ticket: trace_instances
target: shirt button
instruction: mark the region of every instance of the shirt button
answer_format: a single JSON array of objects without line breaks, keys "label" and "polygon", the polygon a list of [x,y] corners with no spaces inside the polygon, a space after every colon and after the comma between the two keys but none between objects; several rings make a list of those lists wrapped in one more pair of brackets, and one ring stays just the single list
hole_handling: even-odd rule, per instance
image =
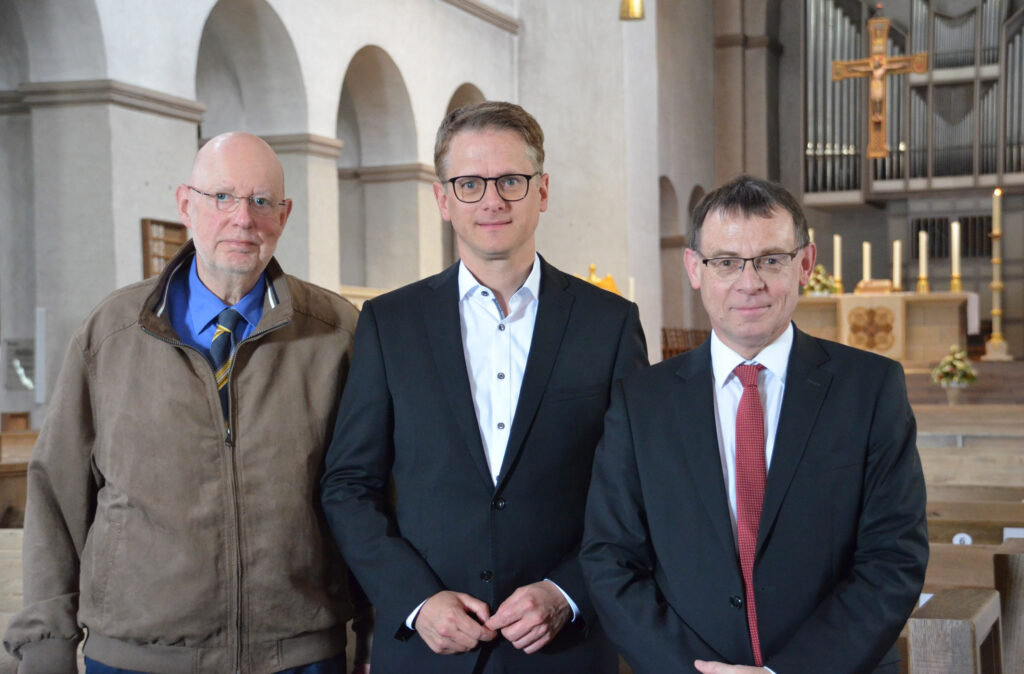
[{"label": "shirt button", "polygon": [[497,428],[500,430],[504,429],[505,427],[505,426],[504,422],[500,422],[497,424]]},{"label": "shirt button", "polygon": [[501,380],[505,379],[505,374],[503,373],[498,373],[497,376],[498,379]]},{"label": "shirt button", "polygon": [[506,327],[505,324],[499,324],[498,326],[498,330],[501,331],[505,331]]},{"label": "shirt button", "polygon": [[492,580],[493,576],[492,572],[488,570],[484,570],[486,571],[481,572],[480,577],[482,581],[489,582]]},{"label": "shirt button", "polygon": [[488,291],[485,290],[481,292],[481,295],[485,297],[488,297],[489,295]]},{"label": "shirt button", "polygon": [[737,595],[733,595],[729,600],[731,605],[736,608],[741,608],[743,605],[743,599]]}]

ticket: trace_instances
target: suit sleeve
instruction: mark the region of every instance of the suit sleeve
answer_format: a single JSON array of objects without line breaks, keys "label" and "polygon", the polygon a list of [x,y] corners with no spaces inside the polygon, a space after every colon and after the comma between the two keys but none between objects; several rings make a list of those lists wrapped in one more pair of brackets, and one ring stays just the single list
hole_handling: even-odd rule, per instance
[{"label": "suit sleeve", "polygon": [[925,484],[916,442],[916,424],[907,397],[903,373],[898,364],[892,363],[885,372],[875,396],[855,553],[851,570],[794,633],[788,643],[764,664],[779,672],[819,671],[826,662],[828,671],[841,672],[866,671],[875,665],[893,644],[917,601],[923,584],[928,555]]},{"label": "suit sleeve", "polygon": [[614,386],[611,405],[606,416],[604,436],[597,449],[587,505],[585,528],[580,559],[592,602],[606,633],[637,674],[648,672],[694,672],[693,662],[697,658],[715,660],[720,659],[679,616],[663,598],[654,575],[657,562],[651,541],[637,464],[629,408],[623,386],[620,381]]},{"label": "suit sleeve", "polygon": [[378,611],[378,621],[385,632],[405,637],[404,619],[422,601],[445,588],[429,566],[401,535],[393,516],[389,493],[389,483],[395,450],[393,440],[393,408],[382,347],[372,303],[366,303],[356,329],[353,362],[339,407],[333,438],[327,453],[325,471],[321,484],[321,501],[329,525],[343,556]]},{"label": "suit sleeve", "polygon": [[87,364],[77,341],[72,340],[54,390],[47,418],[29,462],[23,549],[24,587],[23,609],[14,616],[4,638],[5,648],[21,660],[19,673],[76,671],[76,648],[83,635],[77,621],[81,554],[94,513],[98,479],[92,468],[92,448],[95,435]]},{"label": "suit sleeve", "polygon": [[[648,358],[645,339],[636,303],[631,303],[625,318],[619,336],[615,359],[612,367],[609,387],[621,379],[648,366]],[[577,545],[562,559],[557,567],[547,576],[577,603],[584,626],[591,624],[595,617],[593,604],[587,592],[579,562],[579,546]]]}]

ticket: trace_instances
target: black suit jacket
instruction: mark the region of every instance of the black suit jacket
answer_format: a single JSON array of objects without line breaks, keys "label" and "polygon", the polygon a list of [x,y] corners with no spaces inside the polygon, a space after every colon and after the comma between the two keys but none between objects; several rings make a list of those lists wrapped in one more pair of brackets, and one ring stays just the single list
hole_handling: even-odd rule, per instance
[{"label": "black suit jacket", "polygon": [[[766,665],[781,674],[811,672],[869,672],[895,661],[894,642],[920,594],[928,555],[923,474],[916,446],[916,429],[900,365],[883,357],[811,337],[796,329],[764,499],[754,573],[760,640]],[[716,431],[709,339],[700,348],[659,364],[616,385],[603,439],[596,454],[581,560],[594,603],[606,631],[638,673],[691,672],[694,658],[753,665],[743,600],[744,590],[732,528]]]},{"label": "black suit jacket", "polygon": [[[457,264],[435,276],[366,302],[357,327],[353,363],[340,406],[322,485],[322,504],[343,555],[378,610],[371,662],[375,672],[470,672],[482,654],[508,672],[615,672],[615,652],[598,628],[577,559],[594,450],[600,438],[612,382],[646,365],[646,349],[636,305],[563,273],[541,260],[542,271],[536,324],[505,457],[496,487],[489,473],[472,400],[461,338]],[[523,655],[502,639],[466,655],[434,655],[420,638],[404,628],[406,617],[424,600],[441,590],[461,591],[484,600],[494,611],[517,587],[546,579],[556,582],[581,607],[581,618],[535,655]],[[389,481],[393,479],[396,501],[389,497]]]}]

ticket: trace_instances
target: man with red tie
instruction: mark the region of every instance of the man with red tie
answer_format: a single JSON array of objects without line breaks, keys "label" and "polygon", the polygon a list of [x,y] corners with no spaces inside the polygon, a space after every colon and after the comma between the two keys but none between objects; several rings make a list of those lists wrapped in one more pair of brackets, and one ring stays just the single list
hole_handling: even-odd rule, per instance
[{"label": "man with red tie", "polygon": [[924,481],[916,443],[916,427],[899,364],[874,354],[811,337],[791,323],[801,285],[808,281],[816,255],[801,208],[783,187],[743,175],[706,196],[693,214],[693,232],[684,258],[691,285],[700,292],[713,329],[710,338],[698,348],[629,377],[615,385],[589,493],[581,563],[601,624],[636,672],[699,672],[709,674],[898,671],[895,642],[921,591],[928,554]]}]

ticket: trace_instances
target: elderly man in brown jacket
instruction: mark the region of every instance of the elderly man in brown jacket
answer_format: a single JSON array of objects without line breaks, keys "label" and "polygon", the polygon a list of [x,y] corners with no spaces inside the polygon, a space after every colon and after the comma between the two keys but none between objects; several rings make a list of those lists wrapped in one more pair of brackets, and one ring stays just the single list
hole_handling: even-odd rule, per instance
[{"label": "elderly man in brown jacket", "polygon": [[13,618],[3,644],[21,661],[19,672],[75,672],[77,644],[88,631],[84,650],[88,672],[344,672],[345,622],[351,615],[346,572],[318,510],[315,490],[350,362],[357,311],[339,296],[283,273],[272,256],[291,210],[280,163],[270,146],[253,135],[234,133],[215,137],[199,151],[188,183],[177,188],[178,213],[193,236],[160,276],[114,292],[95,309],[72,339],[29,469],[24,558],[24,609]]}]

